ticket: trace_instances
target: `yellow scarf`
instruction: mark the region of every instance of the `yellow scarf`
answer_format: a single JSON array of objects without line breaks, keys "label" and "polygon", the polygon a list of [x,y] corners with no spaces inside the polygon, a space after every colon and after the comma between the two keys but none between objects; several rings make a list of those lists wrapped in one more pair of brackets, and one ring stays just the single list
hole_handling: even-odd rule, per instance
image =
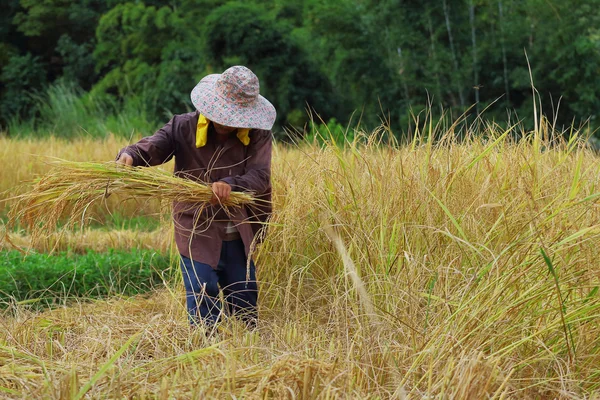
[{"label": "yellow scarf", "polygon": [[[202,147],[207,144],[208,128],[210,121],[206,119],[206,117],[201,114],[199,114],[196,133],[196,147],[198,148]],[[249,134],[250,129],[241,128],[237,128],[237,133],[236,135],[241,142],[246,146],[250,143],[250,139]]]}]

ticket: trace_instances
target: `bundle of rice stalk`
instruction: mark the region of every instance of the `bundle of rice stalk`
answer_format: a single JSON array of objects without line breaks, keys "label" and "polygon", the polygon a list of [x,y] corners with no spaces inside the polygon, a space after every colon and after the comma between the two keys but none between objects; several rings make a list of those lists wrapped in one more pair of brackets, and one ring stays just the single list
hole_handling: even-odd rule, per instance
[{"label": "bundle of rice stalk", "polygon": [[[117,194],[122,198],[155,198],[186,203],[191,207],[201,207],[210,202],[213,192],[210,186],[196,181],[175,176],[171,173],[154,168],[118,166],[115,162],[99,163],[58,160],[50,163],[54,166],[49,173],[37,180],[31,190],[21,195],[11,198],[14,203],[9,213],[8,228],[20,225],[31,231],[32,240],[45,236],[53,232],[62,217],[66,217],[64,228],[71,228],[78,224],[84,225],[86,212],[93,203],[104,200],[112,194]],[[255,201],[251,193],[232,192],[227,201],[221,203],[225,208],[241,206]]]}]

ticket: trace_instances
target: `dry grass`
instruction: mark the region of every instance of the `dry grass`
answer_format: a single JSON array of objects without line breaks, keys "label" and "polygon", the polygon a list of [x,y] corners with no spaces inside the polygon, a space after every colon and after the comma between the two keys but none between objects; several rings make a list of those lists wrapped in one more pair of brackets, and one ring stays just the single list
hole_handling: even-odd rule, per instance
[{"label": "dry grass", "polygon": [[257,274],[261,283],[260,322],[257,332],[245,332],[236,321],[227,321],[217,338],[207,340],[198,332],[190,332],[185,321],[181,284],[155,293],[151,297],[82,303],[72,307],[37,313],[19,307],[5,311],[0,320],[0,390],[8,398],[229,398],[454,398],[463,399],[486,398],[600,398],[600,268],[596,260],[600,239],[599,187],[600,160],[577,141],[549,144],[536,135],[515,143],[504,133],[487,126],[484,139],[452,140],[452,132],[436,141],[418,138],[413,144],[399,149],[373,146],[351,146],[344,151],[332,146],[307,146],[297,149],[275,148],[273,175],[276,211],[267,241],[259,249]]},{"label": "dry grass", "polygon": [[56,232],[39,240],[32,240],[30,235],[14,233],[10,234],[10,244],[5,239],[3,233],[0,229],[0,250],[11,250],[15,248],[22,248],[33,249],[39,252],[48,253],[52,251],[69,251],[77,253],[85,253],[89,250],[98,251],[105,251],[109,249],[127,250],[133,248],[154,250],[162,254],[169,254],[172,247],[172,241],[173,233],[166,223],[161,228],[149,232],[145,232],[128,229],[117,229],[111,230],[89,229],[74,231],[66,231]]}]

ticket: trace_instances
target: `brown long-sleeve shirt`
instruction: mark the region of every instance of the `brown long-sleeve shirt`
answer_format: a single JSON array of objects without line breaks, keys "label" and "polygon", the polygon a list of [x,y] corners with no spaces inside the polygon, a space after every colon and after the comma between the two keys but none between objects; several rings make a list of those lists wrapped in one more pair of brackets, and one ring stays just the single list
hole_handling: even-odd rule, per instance
[{"label": "brown long-sleeve shirt", "polygon": [[253,129],[249,132],[250,142],[246,147],[233,133],[224,143],[218,143],[214,129],[210,123],[208,134],[208,140],[205,146],[196,149],[196,130],[199,113],[193,112],[175,116],[163,127],[151,136],[145,137],[135,144],[126,147],[118,153],[127,152],[133,159],[133,166],[152,166],[161,164],[175,157],[174,173],[178,176],[207,183],[223,181],[231,185],[233,191],[252,191],[260,200],[256,206],[247,206],[226,212],[220,205],[195,207],[179,202],[173,203],[173,215],[175,226],[175,241],[180,253],[198,262],[204,263],[216,268],[218,263],[227,223],[231,221],[235,224],[245,245],[247,256],[255,236],[271,213],[271,163],[272,135],[270,131]]}]

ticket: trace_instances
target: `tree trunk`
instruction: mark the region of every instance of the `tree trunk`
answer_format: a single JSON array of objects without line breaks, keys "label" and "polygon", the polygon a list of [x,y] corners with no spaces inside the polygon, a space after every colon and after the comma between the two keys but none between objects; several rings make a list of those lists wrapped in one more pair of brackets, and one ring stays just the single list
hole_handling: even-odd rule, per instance
[{"label": "tree trunk", "polygon": [[434,72],[436,79],[436,83],[435,94],[437,97],[437,101],[442,102],[441,89],[441,82],[439,72],[440,69],[438,61],[434,35],[433,30],[433,26],[431,16],[428,12],[428,28],[430,37],[431,47],[431,55],[433,62],[434,68]]},{"label": "tree trunk", "polygon": [[447,0],[443,0],[443,7],[445,18],[446,25],[451,51],[455,72],[457,79],[456,83],[459,97],[461,106],[464,110],[465,103],[461,85],[460,72],[452,35],[451,27],[450,22],[449,11],[447,3]]},{"label": "tree trunk", "polygon": [[473,87],[475,91],[476,113],[479,114],[479,81],[477,59],[477,46],[476,41],[475,18],[474,7],[473,0],[469,0],[469,11],[471,30],[472,47],[472,51],[473,65],[472,64],[473,72],[473,76],[474,80]]},{"label": "tree trunk", "polygon": [[403,75],[406,72],[401,48],[397,46],[397,53],[399,61],[399,72],[401,76],[402,84],[404,93],[406,100],[409,105],[411,104],[408,87],[406,81],[405,77],[401,75]]},{"label": "tree trunk", "polygon": [[505,89],[505,102],[507,107],[510,107],[510,92],[508,76],[508,69],[506,53],[505,39],[503,21],[503,10],[502,1],[500,0],[498,1],[499,15],[499,21],[501,37],[500,41],[501,45],[503,65],[503,70]]}]

